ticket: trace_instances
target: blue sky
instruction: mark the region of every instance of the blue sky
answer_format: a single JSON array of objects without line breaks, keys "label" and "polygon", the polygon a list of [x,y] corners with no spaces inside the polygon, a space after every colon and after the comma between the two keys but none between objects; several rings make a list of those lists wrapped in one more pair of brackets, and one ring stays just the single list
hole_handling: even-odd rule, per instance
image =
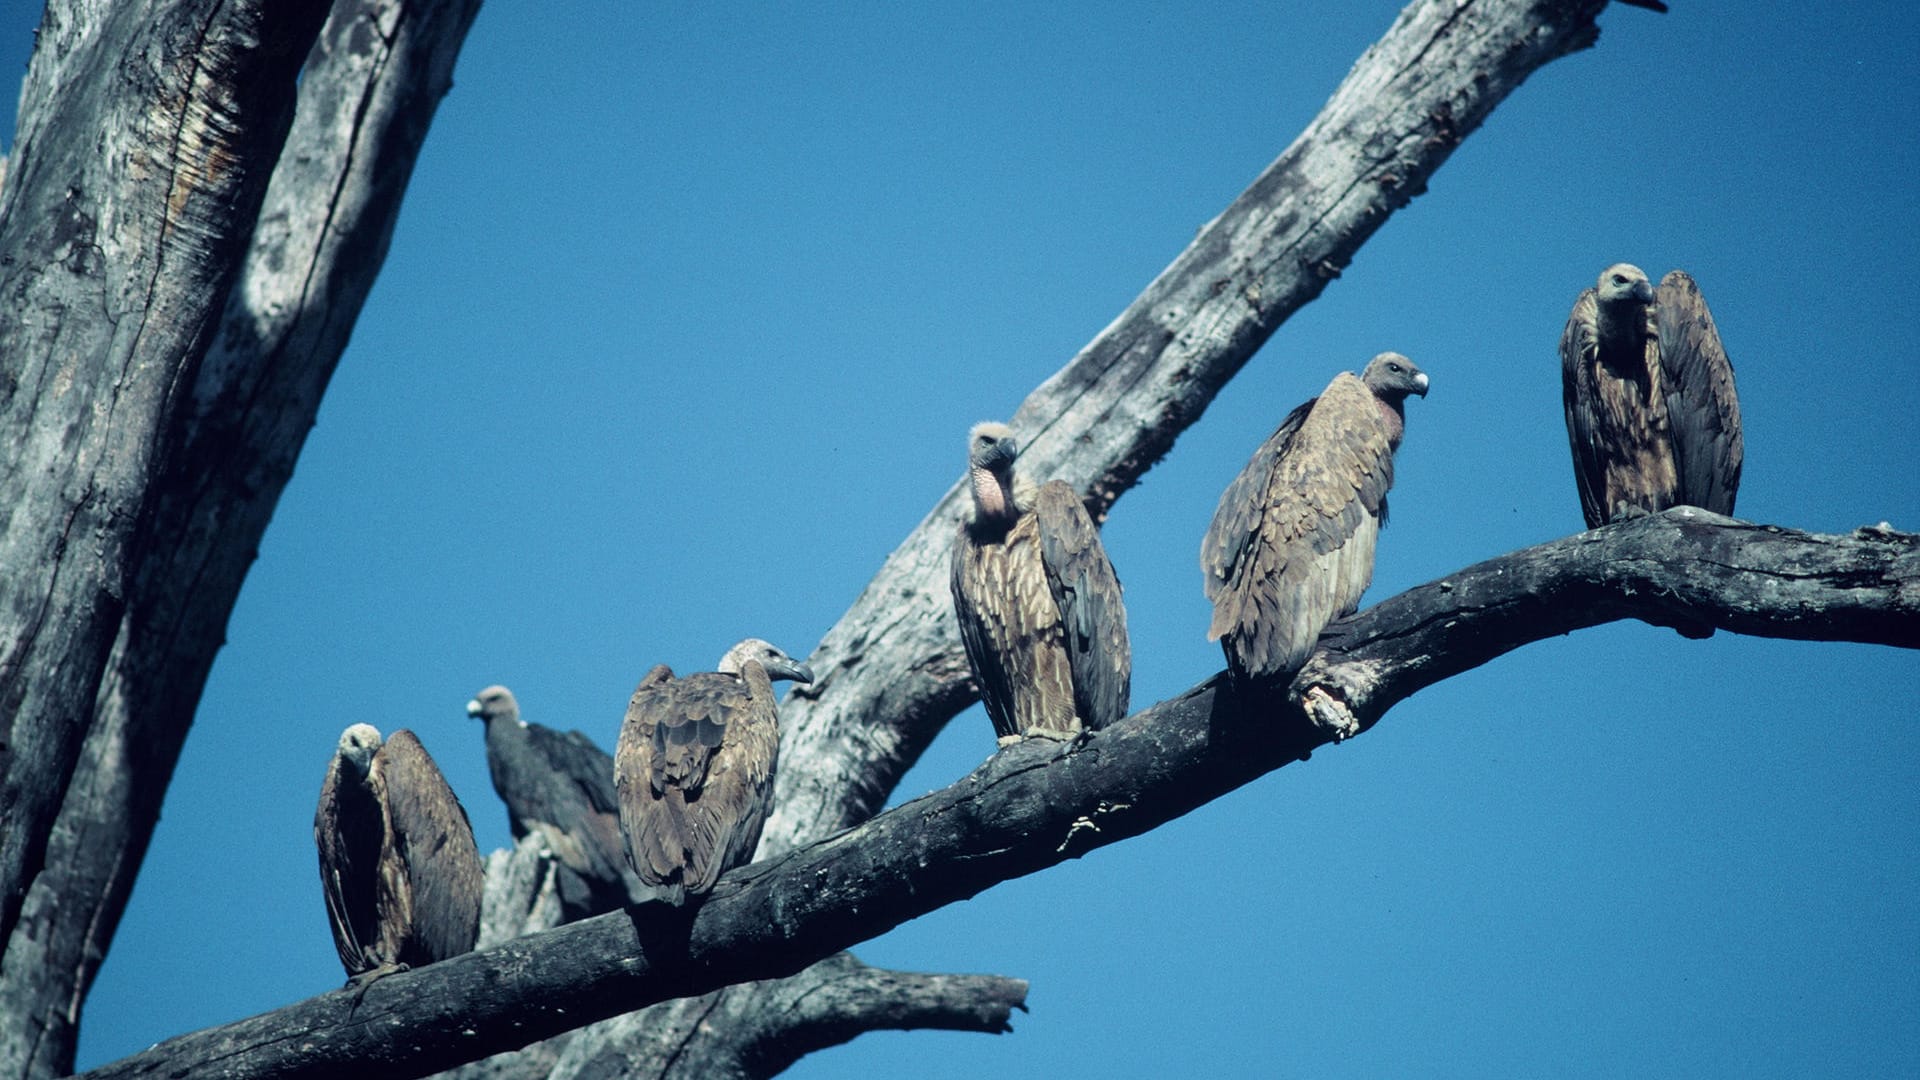
[{"label": "blue sky", "polygon": [[[126,917],[85,1015],[82,1067],[339,985],[309,838],[314,799],[338,731],[357,720],[419,732],[469,807],[483,851],[509,840],[464,701],[492,681],[512,685],[530,719],[612,741],[632,682],[655,661],[700,670],[748,634],[807,652],[961,469],[968,424],[1003,416],[1102,327],[1299,132],[1398,5],[1328,1],[1282,5],[749,6],[710,16],[689,5],[493,4],[480,14],[415,176],[391,253],[243,593]],[[1920,655],[1885,648],[1677,635],[1635,623],[1602,627],[1530,646],[1406,701],[1364,738],[1316,754],[1155,832],[917,920],[856,951],[872,964],[1018,975],[1034,983],[1013,1035],[875,1034],[803,1061],[796,1075],[1879,1076],[1920,1073]],[[1288,409],[1382,348],[1406,352],[1433,375],[1432,395],[1414,403],[1370,600],[1581,525],[1560,415],[1556,343],[1572,297],[1613,260],[1695,274],[1739,372],[1748,454],[1740,516],[1799,528],[1920,527],[1912,418],[1920,408],[1910,338],[1920,163],[1920,17],[1904,4],[1675,4],[1672,15],[1610,8],[1598,48],[1548,66],[1499,108],[1318,301],[1290,321],[1111,517],[1106,545],[1127,587],[1139,705],[1170,696],[1217,670],[1195,552],[1219,492]],[[902,798],[948,784],[994,749],[978,709],[960,716],[901,785]],[[20,3],[0,17],[0,61],[22,71],[33,17]]]}]

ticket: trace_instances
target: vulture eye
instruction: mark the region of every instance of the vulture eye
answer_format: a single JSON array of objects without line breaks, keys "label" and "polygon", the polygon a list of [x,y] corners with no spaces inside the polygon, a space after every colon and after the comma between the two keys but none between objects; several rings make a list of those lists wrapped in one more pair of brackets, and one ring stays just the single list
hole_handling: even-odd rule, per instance
[{"label": "vulture eye", "polygon": [[1388,368],[1392,372],[1400,374],[1403,370],[1400,364],[1394,363],[1389,363]]}]

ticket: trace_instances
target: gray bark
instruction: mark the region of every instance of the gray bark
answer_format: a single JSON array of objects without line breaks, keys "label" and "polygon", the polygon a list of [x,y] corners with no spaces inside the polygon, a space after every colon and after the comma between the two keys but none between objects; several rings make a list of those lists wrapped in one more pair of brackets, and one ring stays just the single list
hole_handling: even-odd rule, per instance
[{"label": "gray bark", "polygon": [[324,1],[79,4],[49,14],[22,95],[23,114],[0,209],[0,511],[0,827],[0,938],[9,940],[80,750],[99,680],[127,603],[130,579],[150,543],[155,477],[170,466],[190,387],[210,342],[292,116],[296,71],[325,17]]},{"label": "gray bark", "polygon": [[[730,873],[687,921],[655,903],[597,917],[378,981],[360,998],[341,990],[250,1019],[181,1037],[87,1074],[88,1078],[410,1076],[508,1048],[637,1007],[751,980],[786,976],[919,915],[1160,825],[1310,752],[1341,733],[1300,710],[1298,697],[1331,687],[1360,715],[1374,718],[1416,691],[1524,643],[1622,617],[1664,623],[1677,616],[1740,633],[1920,647],[1920,535],[1870,530],[1844,536],[1811,534],[1735,521],[1682,508],[1515,552],[1408,591],[1338,624],[1292,684],[1229,689],[1224,674],[1079,741],[1032,739],[1002,750],[958,783],[879,815],[866,824]],[[638,1033],[649,1039],[678,1038],[663,1027]]]},{"label": "gray bark", "polygon": [[[71,1071],[80,1008],[120,918],[233,603],[385,252],[409,175],[479,0],[343,0],[312,47],[298,93],[298,114],[278,159],[255,222],[235,218],[225,225],[239,240],[203,258],[224,258],[232,293],[203,360],[153,368],[147,378],[178,380],[167,386],[175,436],[166,455],[120,462],[125,485],[147,484],[137,556],[116,578],[111,648],[81,700],[63,698],[69,719],[92,721],[41,858],[25,864],[27,891],[18,930],[5,938],[0,987],[0,1076],[51,1076]],[[36,89],[68,72],[44,32],[22,113],[23,133],[46,118],[31,107]],[[36,177],[22,166],[6,196],[29,200]],[[301,54],[279,55],[275,73],[289,84]],[[54,126],[45,137],[84,141],[88,128]],[[38,318],[45,313],[30,294],[18,309]],[[7,227],[32,211],[8,202]],[[67,25],[55,6],[48,24]],[[20,431],[8,417],[0,430]]]}]

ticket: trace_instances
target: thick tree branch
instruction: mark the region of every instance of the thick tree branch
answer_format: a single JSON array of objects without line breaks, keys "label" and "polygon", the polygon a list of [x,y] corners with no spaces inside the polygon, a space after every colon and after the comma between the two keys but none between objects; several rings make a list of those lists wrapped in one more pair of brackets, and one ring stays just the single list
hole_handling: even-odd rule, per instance
[{"label": "thick tree branch", "polygon": [[[154,469],[146,550],[124,584],[125,608],[92,705],[93,723],[21,914],[28,930],[7,940],[0,970],[0,1011],[17,1019],[0,1027],[0,1076],[48,1076],[70,1072],[80,1005],[113,935],[155,823],[164,793],[242,581],[385,253],[405,186],[479,0],[340,0],[307,58],[299,88],[298,113],[273,174],[218,332],[199,367],[178,428],[178,450]],[[287,77],[301,67],[294,55],[285,59]]]},{"label": "thick tree branch", "polygon": [[[1416,0],[1361,58],[1309,127],[1106,329],[1022,403],[1012,421],[1023,440],[1022,462],[1035,476],[1063,478],[1087,493],[1097,520],[1159,458],[1283,321],[1319,294],[1390,215],[1424,190],[1429,177],[1508,94],[1547,62],[1592,45],[1604,0]],[[957,483],[902,544],[808,660],[820,679],[788,696],[776,806],[761,851],[777,853],[868,817],[946,721],[974,700],[948,597],[946,560],[961,501]]]},{"label": "thick tree branch", "polygon": [[1775,638],[1840,640],[1920,648],[1920,552],[1915,535],[1866,527],[1847,537],[1825,537],[1733,520],[1691,507],[1679,507],[1642,522],[1594,530],[1482,563],[1416,588],[1333,626],[1291,684],[1290,698],[1333,738],[1345,738],[1369,728],[1389,708],[1418,689],[1480,665],[1528,642],[1619,619],[1635,618],[1665,627],[1683,623]]},{"label": "thick tree branch", "polygon": [[[616,1028],[607,1037],[572,1043],[554,1071],[557,1075],[620,1076],[635,1080],[758,1080],[778,1074],[806,1054],[843,1043],[867,1031],[933,1029],[994,1034],[1009,1032],[1012,1009],[1025,1009],[1026,982],[997,976],[920,974],[871,968],[847,953],[838,953],[792,976],[738,986],[620,1016],[600,1026]],[[716,1038],[688,1038],[687,1032],[713,1031]]]},{"label": "thick tree branch", "polygon": [[[1308,753],[1336,734],[1307,720],[1277,687],[1230,693],[1217,677],[1076,743],[1031,740],[1004,750],[949,788],[895,808],[858,827],[729,874],[688,924],[678,924],[655,904],[606,915],[379,981],[360,1000],[342,990],[248,1020],[183,1036],[87,1076],[410,1077],[515,1046],[640,1006],[748,980],[782,977],[923,913],[1153,828]],[[1363,716],[1373,717],[1420,689],[1524,642],[1623,617],[1667,622],[1677,613],[1740,632],[1920,647],[1920,535],[1865,530],[1850,536],[1806,534],[1678,510],[1514,552],[1389,599],[1336,627],[1326,644],[1347,658],[1330,664],[1318,653],[1296,685],[1339,685]],[[1363,683],[1339,673],[1351,669],[1390,673]]]}]

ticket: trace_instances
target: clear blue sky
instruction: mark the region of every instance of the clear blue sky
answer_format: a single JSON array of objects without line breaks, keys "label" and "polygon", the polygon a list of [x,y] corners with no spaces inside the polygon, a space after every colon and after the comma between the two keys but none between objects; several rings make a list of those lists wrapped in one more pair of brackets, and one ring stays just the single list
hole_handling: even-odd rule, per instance
[{"label": "clear blue sky", "polygon": [[[1299,132],[1398,4],[1327,0],[1292,4],[833,7],[494,3],[481,12],[416,174],[391,253],[241,599],[125,920],[85,1015],[81,1066],[338,986],[309,837],[314,800],[338,731],[357,720],[418,731],[468,805],[483,851],[509,840],[464,701],[485,683],[511,684],[530,718],[612,742],[628,691],[650,664],[702,669],[747,634],[806,653],[960,470],[967,425],[1003,416],[1102,327]],[[1156,832],[920,919],[857,951],[869,963],[1031,978],[1031,1009],[1007,1036],[881,1033],[803,1061],[798,1076],[1880,1076],[1920,1074],[1920,655],[1891,649],[1676,634],[1620,623],[1534,645],[1408,700],[1367,736],[1279,772]],[[1290,321],[1111,518],[1106,544],[1126,584],[1141,705],[1169,696],[1216,671],[1195,552],[1219,492],[1287,409],[1382,348],[1407,352],[1434,376],[1432,395],[1414,403],[1371,599],[1581,526],[1559,405],[1556,341],[1573,295],[1616,259],[1697,276],[1736,364],[1747,428],[1742,517],[1829,532],[1882,521],[1920,529],[1913,320],[1920,168],[1920,19],[1909,6],[1675,3],[1672,15],[1611,8],[1598,48],[1547,67],[1500,108],[1318,302]],[[994,748],[978,709],[959,717],[901,788],[912,796],[959,778]],[[0,60],[22,71],[33,15],[8,4]]]}]

